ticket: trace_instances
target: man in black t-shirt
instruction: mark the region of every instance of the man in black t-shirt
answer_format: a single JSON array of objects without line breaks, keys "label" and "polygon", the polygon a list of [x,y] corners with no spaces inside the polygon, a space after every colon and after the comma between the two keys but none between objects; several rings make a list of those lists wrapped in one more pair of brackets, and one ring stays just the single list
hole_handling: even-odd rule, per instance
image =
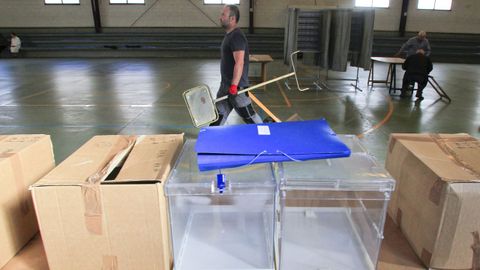
[{"label": "man in black t-shirt", "polygon": [[416,81],[418,84],[418,88],[416,96],[420,101],[424,99],[422,95],[423,90],[426,86],[428,82],[428,74],[432,71],[433,67],[431,60],[425,54],[424,49],[418,49],[415,54],[408,57],[402,65],[402,68],[406,71],[403,78],[402,91],[402,96],[407,96],[406,93],[409,89],[413,89],[413,85]]},{"label": "man in black t-shirt", "polygon": [[216,106],[219,113],[219,119],[210,125],[212,126],[223,125],[226,121],[230,112],[234,109],[241,116],[245,123],[262,123],[261,119],[252,106],[251,100],[246,93],[238,94],[238,90],[248,87],[249,52],[248,41],[243,33],[237,25],[240,17],[238,7],[234,5],[226,5],[222,11],[220,19],[221,24],[226,33],[221,45],[221,84],[217,94],[217,98],[228,95],[228,99],[217,102]]}]

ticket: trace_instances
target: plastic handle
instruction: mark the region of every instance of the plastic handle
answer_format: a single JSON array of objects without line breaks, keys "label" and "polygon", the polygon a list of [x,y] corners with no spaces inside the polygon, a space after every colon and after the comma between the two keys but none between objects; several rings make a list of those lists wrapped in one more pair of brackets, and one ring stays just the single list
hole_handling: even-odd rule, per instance
[{"label": "plastic handle", "polygon": [[223,194],[224,189],[225,191],[226,183],[226,178],[224,174],[217,174],[217,188],[221,194],[222,192]]},{"label": "plastic handle", "polygon": [[[253,86],[242,90],[237,92],[237,94],[241,94],[264,86],[271,83],[284,79],[288,77],[296,75],[295,74],[295,72],[291,72],[282,76],[269,80]],[[226,95],[214,100],[215,103],[219,101],[224,100],[228,98],[228,95]]]}]

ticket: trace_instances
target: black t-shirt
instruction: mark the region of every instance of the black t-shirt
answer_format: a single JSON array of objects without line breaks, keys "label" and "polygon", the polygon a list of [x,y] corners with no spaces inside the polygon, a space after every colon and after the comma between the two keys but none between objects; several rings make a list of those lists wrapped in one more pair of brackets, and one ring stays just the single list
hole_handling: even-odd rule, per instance
[{"label": "black t-shirt", "polygon": [[233,76],[233,72],[235,63],[233,55],[233,52],[242,50],[245,52],[244,57],[244,66],[242,76],[239,83],[238,87],[246,87],[249,85],[248,80],[249,58],[249,51],[248,42],[245,36],[242,31],[238,27],[231,32],[226,34],[222,42],[221,47],[221,75],[223,83],[230,84],[232,80]]}]

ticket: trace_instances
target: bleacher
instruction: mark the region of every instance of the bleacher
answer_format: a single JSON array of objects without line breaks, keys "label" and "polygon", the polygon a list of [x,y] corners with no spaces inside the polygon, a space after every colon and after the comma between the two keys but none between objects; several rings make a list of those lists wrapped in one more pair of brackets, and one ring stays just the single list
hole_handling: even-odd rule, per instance
[{"label": "bleacher", "polygon": [[[220,29],[214,28],[144,28],[142,29],[104,29],[103,33],[95,33],[87,29],[68,32],[64,31],[23,31],[18,33],[22,40],[22,57],[213,57],[218,58],[221,42],[225,33]],[[282,57],[283,47],[283,29],[256,29],[255,34],[250,34],[245,30],[252,54],[269,54],[276,58]]]},{"label": "bleacher", "polygon": [[[224,34],[222,29],[216,28],[104,28],[103,33],[96,33],[90,28],[61,28],[57,29],[13,29],[22,39],[22,57],[195,57],[218,58],[220,45]],[[463,34],[427,33],[432,49],[431,61],[438,62],[480,63],[480,34]],[[278,28],[255,29],[255,34],[249,34],[247,29],[244,29],[250,44],[251,54],[269,54],[276,59],[281,59],[283,55],[284,29]],[[406,33],[405,37],[399,37],[398,32],[375,31],[372,56],[392,56],[409,37],[415,36],[416,33]],[[6,38],[11,29],[0,29],[0,33]]]},{"label": "bleacher", "polygon": [[[427,33],[427,37],[430,43],[432,49],[431,58],[433,62],[460,63],[480,63],[480,35],[476,34],[459,34],[437,33]],[[393,56],[400,48],[402,44],[412,37],[416,35],[414,32],[406,33],[404,37],[399,37],[398,32],[387,32],[375,31],[374,42],[372,56]]]}]

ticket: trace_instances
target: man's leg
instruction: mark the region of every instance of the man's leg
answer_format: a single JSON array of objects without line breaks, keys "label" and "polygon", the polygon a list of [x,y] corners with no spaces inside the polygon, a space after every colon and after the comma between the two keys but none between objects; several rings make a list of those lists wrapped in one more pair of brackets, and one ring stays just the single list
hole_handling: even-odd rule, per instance
[{"label": "man's leg", "polygon": [[406,97],[408,96],[407,93],[409,90],[411,82],[409,75],[405,72],[404,76],[403,77],[401,93],[400,97]]},{"label": "man's leg", "polygon": [[424,99],[423,94],[423,90],[426,86],[428,82],[428,77],[420,77],[418,81],[417,80],[418,85],[418,89],[416,95],[417,98],[421,100],[423,100]]},{"label": "man's leg", "polygon": [[256,112],[253,107],[251,103],[251,99],[244,93],[234,97],[230,97],[231,101],[232,101],[235,111],[241,116],[244,122],[248,124],[257,123],[263,123],[262,119],[260,117]]},{"label": "man's leg", "polygon": [[[229,115],[233,108],[233,107],[229,99],[231,99],[229,97],[228,99],[222,100],[215,103],[216,108],[219,115],[219,116],[218,120],[210,124],[210,126],[219,126],[225,124]],[[221,85],[220,88],[217,93],[217,99],[222,96],[227,95],[228,91],[228,89],[226,85]]]},{"label": "man's leg", "polygon": [[250,124],[259,123],[263,123],[262,119],[259,116],[255,111],[252,105],[250,104],[248,105],[240,108],[236,108],[236,112],[241,116],[245,123]]}]

